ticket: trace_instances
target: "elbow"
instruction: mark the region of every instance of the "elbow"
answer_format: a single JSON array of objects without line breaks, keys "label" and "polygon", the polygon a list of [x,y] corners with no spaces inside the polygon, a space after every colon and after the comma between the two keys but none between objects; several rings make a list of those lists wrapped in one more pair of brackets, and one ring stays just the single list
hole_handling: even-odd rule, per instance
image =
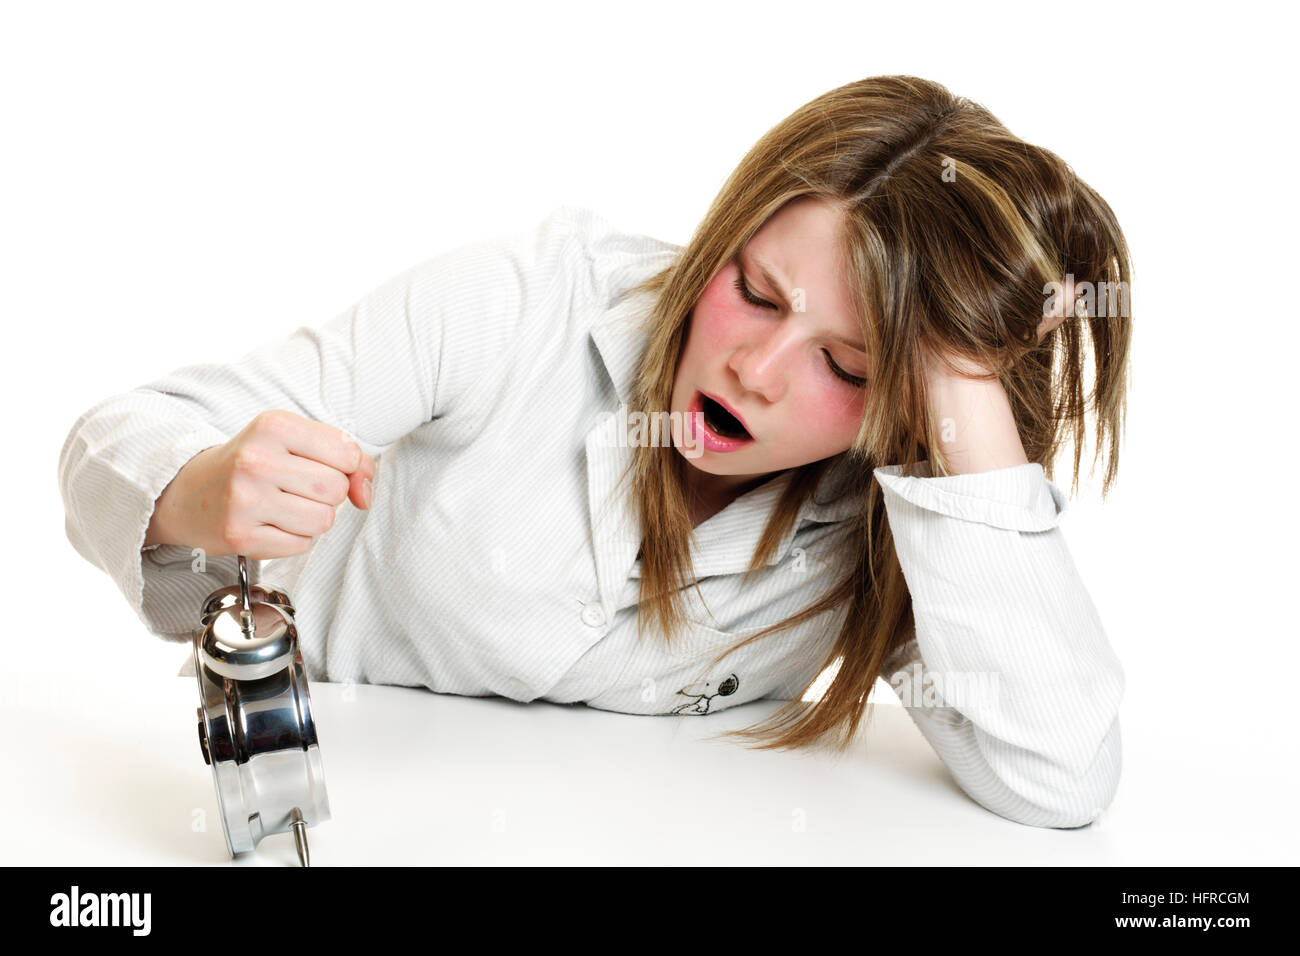
[{"label": "elbow", "polygon": [[1118,790],[1122,764],[1122,749],[1119,721],[1116,717],[1090,764],[1081,771],[1065,768],[1058,764],[1048,764],[1030,787],[1022,779],[1016,787],[1007,786],[1007,799],[997,801],[994,805],[980,801],[985,808],[1015,822],[1030,826],[1058,829],[1075,829],[1094,823],[1112,803]]},{"label": "elbow", "polygon": [[1069,805],[1063,805],[1055,812],[1056,822],[1048,825],[1058,828],[1077,828],[1096,822],[1111,805],[1118,790],[1122,767],[1122,747],[1119,720],[1117,716],[1098,752],[1097,760],[1087,773],[1080,777],[1077,787],[1071,791]]},{"label": "elbow", "polygon": [[[1093,717],[1098,718],[1089,731],[1077,725],[1073,733],[1059,738],[1053,746],[1028,758],[1008,785],[1021,799],[1013,804],[1017,821],[1028,825],[1057,829],[1076,829],[1095,823],[1113,802],[1118,789],[1122,768],[1122,742],[1118,710],[1124,687],[1124,676],[1117,660],[1105,677],[1096,679],[1078,699],[1088,701]],[[1094,735],[1104,726],[1100,740]],[[1110,717],[1108,727],[1102,714]]]}]

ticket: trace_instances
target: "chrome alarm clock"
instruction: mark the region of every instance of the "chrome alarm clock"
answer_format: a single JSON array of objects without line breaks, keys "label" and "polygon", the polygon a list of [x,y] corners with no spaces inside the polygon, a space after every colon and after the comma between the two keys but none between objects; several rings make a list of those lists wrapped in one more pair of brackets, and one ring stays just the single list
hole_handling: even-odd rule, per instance
[{"label": "chrome alarm clock", "polygon": [[227,847],[232,857],[251,850],[267,835],[292,830],[301,865],[311,865],[306,830],[330,818],[316,729],[291,601],[283,591],[249,584],[245,556],[238,555],[238,584],[214,591],[205,602],[193,642],[194,664],[199,687],[198,734],[204,761],[211,765]]}]

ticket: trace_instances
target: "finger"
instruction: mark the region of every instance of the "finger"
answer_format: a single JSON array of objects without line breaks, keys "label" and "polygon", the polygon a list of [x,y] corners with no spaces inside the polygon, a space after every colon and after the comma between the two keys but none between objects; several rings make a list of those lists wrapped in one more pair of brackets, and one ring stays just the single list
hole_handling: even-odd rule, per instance
[{"label": "finger", "polygon": [[[348,499],[359,509],[366,510],[370,507],[370,503],[373,496],[373,482],[376,472],[376,465],[373,458],[362,450],[358,465],[349,475]],[[370,490],[366,487],[367,480],[371,482]]]},{"label": "finger", "polygon": [[1048,334],[1062,324],[1066,319],[1075,314],[1076,303],[1075,298],[1075,282],[1073,276],[1068,274],[1060,281],[1061,289],[1059,294],[1053,296],[1049,301],[1053,306],[1049,312],[1045,304],[1044,315],[1037,328],[1037,340],[1040,344]]},{"label": "finger", "polygon": [[278,492],[272,499],[264,522],[275,527],[288,534],[299,536],[316,537],[325,533],[332,527],[335,517],[335,509],[329,505],[288,493]]},{"label": "finger", "polygon": [[277,426],[285,448],[291,453],[320,463],[347,474],[353,473],[367,457],[354,440],[344,432],[333,426],[299,417],[277,419]]},{"label": "finger", "polygon": [[314,539],[310,536],[290,534],[273,525],[263,524],[258,526],[250,532],[250,541],[241,551],[249,560],[267,560],[301,554],[310,549]]},{"label": "finger", "polygon": [[1037,335],[1038,342],[1041,343],[1049,333],[1061,325],[1064,321],[1064,316],[1049,316],[1043,318],[1038,326]]},{"label": "finger", "polygon": [[[375,473],[375,465],[372,458],[367,464],[351,475],[349,484],[348,497],[357,508],[368,509],[372,503],[366,495],[373,499],[373,481]],[[369,479],[371,483],[368,493],[366,483]]]},{"label": "finger", "polygon": [[283,466],[279,468],[278,488],[286,493],[336,507],[349,497],[350,476],[336,469],[304,457],[289,454],[284,456]]}]

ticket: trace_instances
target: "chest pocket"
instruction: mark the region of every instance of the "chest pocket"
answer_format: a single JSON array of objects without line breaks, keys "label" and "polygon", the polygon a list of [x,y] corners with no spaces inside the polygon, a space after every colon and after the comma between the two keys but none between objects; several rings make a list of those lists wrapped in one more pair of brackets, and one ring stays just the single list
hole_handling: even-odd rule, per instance
[{"label": "chest pocket", "polygon": [[[688,617],[675,635],[669,652],[671,656],[684,662],[697,660],[706,665],[712,658],[763,631],[768,625],[754,626],[723,630],[705,623],[697,618]],[[765,652],[780,644],[788,643],[796,634],[798,627],[766,635],[727,655],[731,657],[742,655],[749,656],[761,651]]]}]

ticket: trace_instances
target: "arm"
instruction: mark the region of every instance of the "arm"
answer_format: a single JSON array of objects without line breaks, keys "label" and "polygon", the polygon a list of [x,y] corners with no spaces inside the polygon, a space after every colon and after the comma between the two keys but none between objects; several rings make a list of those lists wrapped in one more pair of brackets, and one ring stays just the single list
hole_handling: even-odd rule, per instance
[{"label": "arm", "polygon": [[[876,469],[900,563],[912,597],[916,632],[886,671],[913,719],[964,790],[985,808],[1023,824],[1050,827],[1079,827],[1096,818],[1114,798],[1122,765],[1118,712],[1125,677],[1057,524],[1068,500],[1025,455],[1003,386],[995,379],[970,378],[986,371],[976,366],[952,371],[932,360],[927,376],[932,412],[953,474],[932,478],[927,461],[917,476],[902,477],[900,465]],[[926,679],[947,688],[925,697]],[[1044,320],[1042,335],[1060,322]]]},{"label": "arm", "polygon": [[[1026,825],[1070,828],[1091,822],[1112,801],[1120,777],[1121,753],[1118,710],[1126,680],[1057,525],[1067,500],[1035,462],[981,473],[939,477],[903,477],[897,465],[877,469],[900,563],[913,600],[916,637],[901,648],[882,676],[894,686],[915,723],[966,793],[988,810]],[[924,689],[937,677],[941,691],[927,700]]]},{"label": "arm", "polygon": [[[168,543],[142,551],[160,496],[181,468],[200,451],[227,442],[261,411],[278,407],[349,432],[367,454],[378,455],[423,423],[449,416],[475,404],[474,388],[489,359],[497,360],[518,341],[522,317],[542,300],[562,270],[561,262],[575,229],[563,206],[533,230],[504,239],[479,242],[439,255],[392,278],[331,321],[317,328],[301,327],[285,340],[267,343],[231,363],[188,365],[142,386],[101,401],[79,417],[67,435],[60,454],[59,479],[69,540],[82,556],[112,577],[143,623],[156,635],[173,640],[188,640],[203,600],[210,592],[235,580],[235,556],[209,559],[205,573],[195,573],[189,547]],[[250,561],[250,580],[257,581],[261,562]],[[155,527],[155,541],[165,541],[164,529]]]}]

